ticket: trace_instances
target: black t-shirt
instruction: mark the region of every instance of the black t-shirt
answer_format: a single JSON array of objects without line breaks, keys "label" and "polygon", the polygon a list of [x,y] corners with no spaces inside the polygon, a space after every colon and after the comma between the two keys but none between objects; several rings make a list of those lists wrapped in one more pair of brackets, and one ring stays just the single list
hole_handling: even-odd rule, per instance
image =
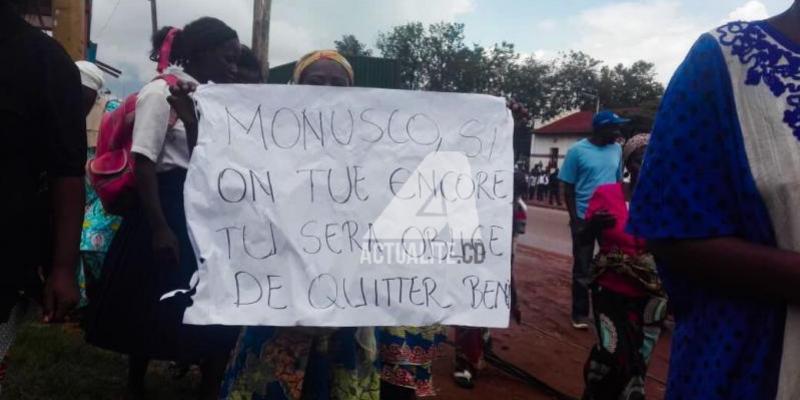
[{"label": "black t-shirt", "polygon": [[48,233],[42,230],[42,221],[47,212],[43,207],[42,184],[49,178],[83,176],[86,157],[85,115],[83,110],[80,77],[78,70],[63,48],[54,40],[42,32],[24,22],[4,1],[0,0],[0,54],[4,55],[0,67],[0,129],[2,140],[0,147],[0,183],[4,191],[0,199],[0,220],[7,233],[6,239],[0,240],[0,253],[4,258],[0,271],[0,321],[4,320],[4,310],[10,294],[18,289],[22,278],[41,261],[41,253]]}]

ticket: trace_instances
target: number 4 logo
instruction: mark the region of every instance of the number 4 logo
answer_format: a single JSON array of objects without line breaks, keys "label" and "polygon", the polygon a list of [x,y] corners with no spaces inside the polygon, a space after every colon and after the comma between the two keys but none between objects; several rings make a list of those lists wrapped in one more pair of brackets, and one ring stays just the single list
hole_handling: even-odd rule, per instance
[{"label": "number 4 logo", "polygon": [[481,240],[477,231],[479,224],[476,196],[477,190],[468,158],[463,153],[453,152],[434,152],[425,157],[415,170],[408,174],[404,174],[407,178],[388,205],[374,223],[374,238],[384,242],[403,240],[410,226],[423,231],[433,231],[439,233],[449,226],[454,238],[462,238],[474,240]]}]

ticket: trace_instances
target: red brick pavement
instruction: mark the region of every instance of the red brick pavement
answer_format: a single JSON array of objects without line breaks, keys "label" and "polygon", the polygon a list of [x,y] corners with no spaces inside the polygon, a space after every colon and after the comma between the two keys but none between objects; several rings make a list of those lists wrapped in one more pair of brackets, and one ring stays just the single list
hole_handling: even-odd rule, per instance
[{"label": "red brick pavement", "polygon": [[[595,340],[591,331],[577,331],[572,328],[569,321],[571,260],[567,257],[524,246],[518,246],[516,255],[515,278],[517,282],[523,316],[522,326],[514,324],[508,330],[493,330],[494,350],[502,358],[511,362],[562,393],[579,398],[583,388],[582,369],[590,348]],[[441,399],[537,400],[551,398],[490,366],[482,375],[473,390],[461,389],[454,385],[450,376],[453,356],[449,347],[444,359],[435,366],[435,378]],[[663,399],[668,361],[670,332],[664,332],[651,362],[647,385],[648,399]]]}]

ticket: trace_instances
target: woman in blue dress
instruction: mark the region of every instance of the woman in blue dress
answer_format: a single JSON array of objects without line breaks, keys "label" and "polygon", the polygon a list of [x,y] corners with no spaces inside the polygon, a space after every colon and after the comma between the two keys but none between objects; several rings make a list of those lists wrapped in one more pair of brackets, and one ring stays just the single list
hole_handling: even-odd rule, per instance
[{"label": "woman in blue dress", "polygon": [[800,2],[796,1],[786,13],[764,21],[731,23],[702,35],[676,73],[662,102],[631,209],[630,232],[647,239],[657,259],[661,276],[671,301],[677,323],[673,337],[667,399],[800,399],[800,315],[795,306],[800,300],[800,214],[796,209],[800,201]]}]

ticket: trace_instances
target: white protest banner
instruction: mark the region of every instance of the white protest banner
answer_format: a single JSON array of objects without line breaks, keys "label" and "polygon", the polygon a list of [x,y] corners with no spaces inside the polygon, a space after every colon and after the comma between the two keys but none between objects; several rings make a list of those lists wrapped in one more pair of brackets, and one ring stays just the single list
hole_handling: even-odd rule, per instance
[{"label": "white protest banner", "polygon": [[191,160],[185,190],[186,214],[199,265],[197,290],[183,320],[189,324],[299,326],[418,326],[436,324],[493,327],[508,326],[510,302],[510,265],[513,186],[512,121],[503,99],[490,96],[352,88],[272,85],[213,85],[200,87],[195,96],[202,116],[198,143]]}]

